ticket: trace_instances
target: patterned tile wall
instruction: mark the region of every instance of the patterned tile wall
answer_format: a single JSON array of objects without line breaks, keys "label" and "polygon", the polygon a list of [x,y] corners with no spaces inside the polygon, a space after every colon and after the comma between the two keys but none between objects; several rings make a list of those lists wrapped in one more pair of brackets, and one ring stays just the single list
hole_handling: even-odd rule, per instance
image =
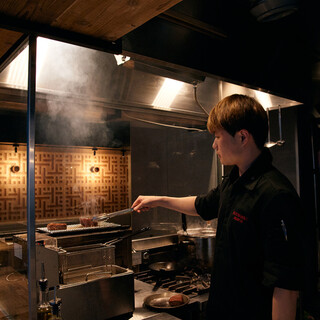
[{"label": "patterned tile wall", "polygon": [[[92,149],[78,148],[58,148],[37,146],[35,154],[35,195],[36,219],[70,218],[86,214],[93,214],[101,212],[111,212],[127,208],[130,202],[130,155],[127,151],[123,156],[122,151],[110,149],[99,149],[94,157]],[[27,154],[25,146],[19,146],[16,153],[12,145],[0,145],[0,222],[26,221],[26,209],[27,205],[26,198],[26,164]],[[11,170],[11,166],[19,166],[20,170],[14,174]],[[90,167],[99,167],[99,172],[91,172]]]}]

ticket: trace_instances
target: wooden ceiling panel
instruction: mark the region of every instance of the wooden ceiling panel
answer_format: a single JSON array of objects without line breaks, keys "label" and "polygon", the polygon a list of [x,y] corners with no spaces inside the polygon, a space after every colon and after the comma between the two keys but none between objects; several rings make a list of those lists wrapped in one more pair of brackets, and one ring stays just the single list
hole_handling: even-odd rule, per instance
[{"label": "wooden ceiling panel", "polygon": [[[75,0],[6,0],[0,2],[0,13],[3,17],[3,21],[16,21],[7,28],[24,32],[23,26],[35,26],[30,30],[42,32],[45,27],[55,27],[57,31],[64,30],[96,39],[104,41],[115,41],[144,23],[167,10],[183,0]],[[0,29],[0,60],[24,33],[2,29]],[[63,40],[63,33],[58,35]],[[5,22],[2,26],[0,22],[1,27],[6,27]]]},{"label": "wooden ceiling panel", "polygon": [[93,0],[89,1],[85,0],[77,0],[51,25],[61,28],[93,36],[111,41],[117,40],[129,32],[183,0],[120,0],[116,1],[112,0]]},{"label": "wooden ceiling panel", "polygon": [[17,18],[21,18],[30,21],[34,21],[46,24],[50,24],[57,18],[66,10],[76,2],[75,0],[63,0],[65,1],[57,0],[50,0],[52,1],[44,0],[8,0],[0,2],[0,12],[5,14],[9,16],[13,16]]},{"label": "wooden ceiling panel", "polygon": [[78,0],[12,0],[0,1],[0,13],[8,16],[61,28],[62,29],[79,33],[110,41],[117,40],[129,32],[156,16],[162,13],[183,0]]},{"label": "wooden ceiling panel", "polygon": [[17,32],[13,31],[4,29],[0,29],[0,59],[18,40],[24,34]]}]

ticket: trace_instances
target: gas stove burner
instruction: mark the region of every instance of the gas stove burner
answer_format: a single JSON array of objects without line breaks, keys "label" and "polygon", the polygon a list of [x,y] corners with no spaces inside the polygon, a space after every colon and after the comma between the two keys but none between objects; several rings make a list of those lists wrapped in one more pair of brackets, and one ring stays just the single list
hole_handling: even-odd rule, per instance
[{"label": "gas stove burner", "polygon": [[196,271],[192,269],[190,270],[185,270],[178,274],[173,276],[167,277],[160,277],[154,274],[153,274],[151,270],[147,270],[135,273],[134,275],[135,279],[142,281],[154,286],[154,291],[160,288],[173,292],[182,293],[190,297],[198,296],[205,293],[209,291],[211,278],[210,274],[206,273],[202,273],[198,270]]}]

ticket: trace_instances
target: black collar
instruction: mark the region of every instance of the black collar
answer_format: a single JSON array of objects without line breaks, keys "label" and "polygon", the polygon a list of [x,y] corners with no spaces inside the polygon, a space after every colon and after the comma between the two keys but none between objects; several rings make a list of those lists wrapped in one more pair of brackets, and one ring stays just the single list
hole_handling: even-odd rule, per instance
[{"label": "black collar", "polygon": [[264,148],[258,157],[252,162],[251,166],[247,169],[243,175],[239,177],[239,170],[237,166],[234,166],[231,171],[229,176],[230,182],[234,184],[238,184],[238,183],[242,185],[249,190],[253,190],[258,182],[261,175],[265,172],[269,170],[272,165],[272,156],[268,148]]}]

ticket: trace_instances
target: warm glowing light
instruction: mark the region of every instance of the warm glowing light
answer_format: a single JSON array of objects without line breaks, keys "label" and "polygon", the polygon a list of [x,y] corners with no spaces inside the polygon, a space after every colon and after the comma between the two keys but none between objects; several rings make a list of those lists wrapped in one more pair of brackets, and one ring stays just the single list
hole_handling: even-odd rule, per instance
[{"label": "warm glowing light", "polygon": [[28,47],[26,47],[11,63],[9,66],[9,69],[6,82],[12,85],[14,85],[18,87],[23,87],[23,88],[27,87],[28,65]]},{"label": "warm glowing light", "polygon": [[99,167],[92,166],[90,169],[91,172],[93,173],[97,173],[101,170],[100,169]]},{"label": "warm glowing light", "polygon": [[114,56],[116,60],[118,66],[119,65],[120,65],[130,60],[130,57],[122,55],[121,54],[117,55],[115,54]]},{"label": "warm glowing light", "polygon": [[36,74],[37,78],[38,78],[43,68],[44,63],[47,53],[49,46],[53,44],[53,42],[57,42],[56,41],[43,38],[39,37],[38,39],[37,37],[37,59]]},{"label": "warm glowing light", "polygon": [[12,166],[11,166],[10,170],[12,171],[10,172],[16,173],[20,171],[20,167],[16,165]]},{"label": "warm glowing light", "polygon": [[170,109],[170,107],[175,98],[179,92],[183,85],[183,82],[171,79],[166,78],[164,82],[157,95],[152,104],[155,107],[167,109]]},{"label": "warm glowing light", "polygon": [[264,108],[266,110],[271,108],[272,106],[272,104],[271,99],[269,94],[265,93],[260,91],[254,90],[255,95],[257,99]]},{"label": "warm glowing light", "polygon": [[[8,73],[7,77],[6,82],[17,87],[25,88],[27,87],[28,73],[28,45],[11,63],[8,67]],[[50,40],[43,38],[37,38],[37,57],[36,76],[38,77],[42,69],[48,49],[49,43],[54,40]]]}]

